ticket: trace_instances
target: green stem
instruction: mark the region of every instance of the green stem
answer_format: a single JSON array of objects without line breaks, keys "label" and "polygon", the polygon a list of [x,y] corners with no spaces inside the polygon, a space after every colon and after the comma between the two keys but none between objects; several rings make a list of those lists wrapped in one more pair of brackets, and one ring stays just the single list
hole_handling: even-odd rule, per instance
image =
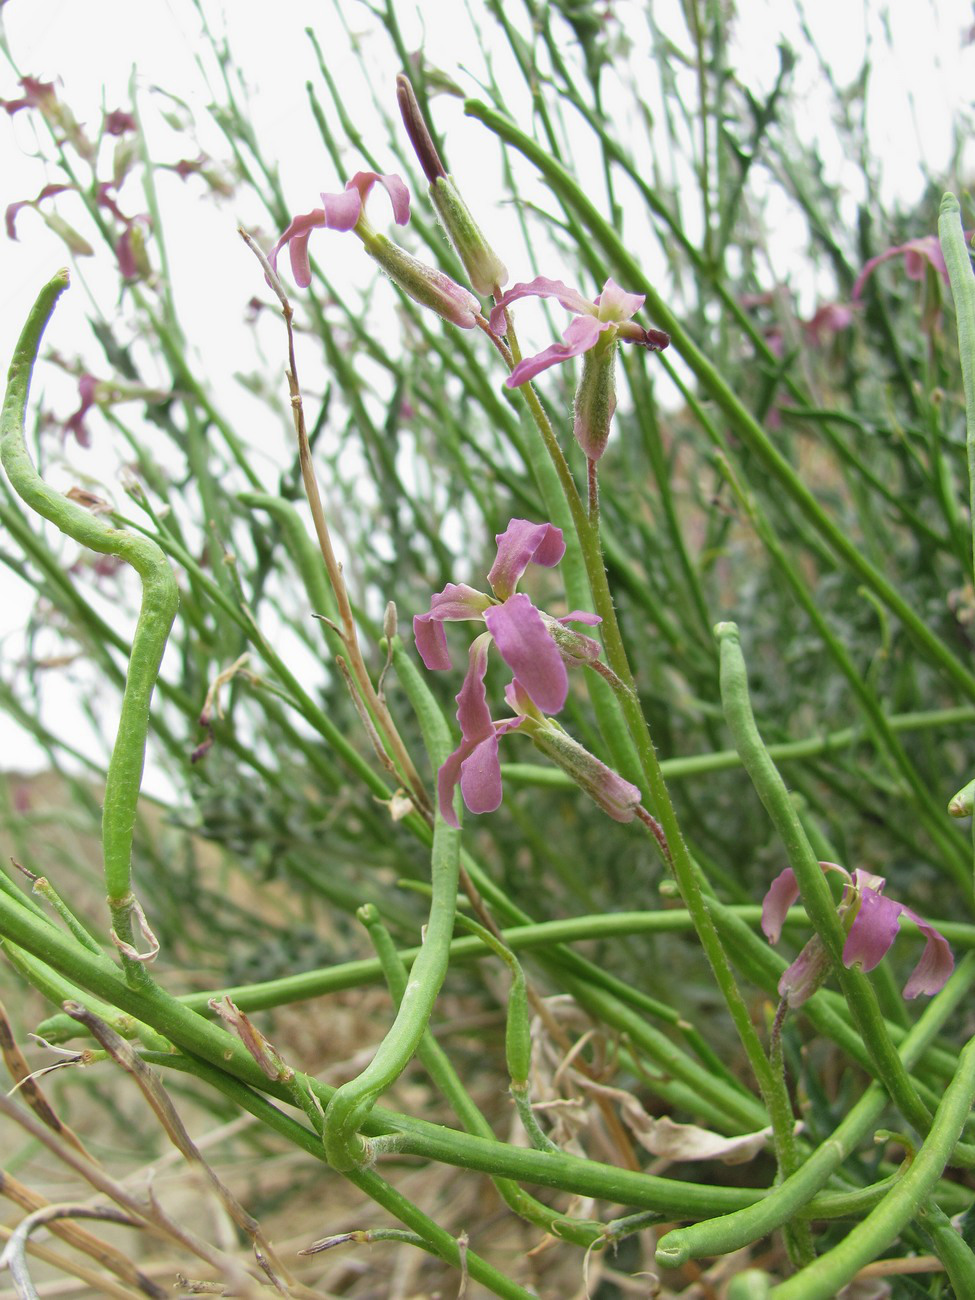
[{"label": "green stem", "polygon": [[792,1278],[771,1290],[773,1300],[831,1300],[852,1278],[857,1271],[887,1249],[930,1196],[950,1157],[975,1098],[975,1038],[962,1051],[957,1072],[946,1090],[927,1137],[908,1168],[880,1204],[835,1247]]},{"label": "green stem", "polygon": [[[876,1124],[886,1104],[886,1093],[877,1083],[871,1084],[839,1125],[796,1172],[757,1203],[733,1214],[671,1231],[659,1239],[655,1262],[665,1267],[678,1267],[690,1259],[729,1253],[761,1239],[797,1215],[864,1140]],[[954,973],[941,993],[933,1000],[902,1042],[899,1051],[905,1066],[913,1065],[955,1012],[970,989],[975,973],[975,961],[970,954]]]},{"label": "green stem", "polygon": [[966,443],[969,478],[970,519],[973,532],[973,572],[975,572],[975,277],[962,225],[959,204],[954,194],[946,193],[942,200],[939,218],[939,237],[954,300],[959,347],[959,354],[965,394],[966,416]]},{"label": "green stem", "polygon": [[[417,1050],[423,1038],[449,962],[459,876],[461,832],[447,825],[438,808],[435,815],[431,860],[432,897],[424,941],[399,1004],[394,1021],[369,1065],[355,1078],[336,1091],[327,1108],[322,1139],[329,1162],[337,1169],[359,1168],[369,1161],[369,1147],[356,1133],[382,1093],[398,1078]],[[432,768],[437,771],[449,754],[450,737],[438,708],[419,717]]]},{"label": "green stem", "polygon": [[930,1201],[918,1210],[917,1219],[931,1239],[935,1252],[942,1262],[956,1297],[975,1296],[975,1254],[941,1208]]},{"label": "green stem", "polygon": [[826,948],[855,1021],[880,1078],[905,1119],[926,1133],[931,1119],[893,1045],[886,1028],[872,986],[858,968],[847,969],[841,960],[845,936],[828,884],[806,836],[789,792],[768,753],[756,726],[749,696],[747,674],[736,624],[727,622],[718,624],[715,630],[720,649],[722,701],[730,730],[744,766],[785,847],[789,863],[795,873],[809,919]]},{"label": "green stem", "polygon": [[[451,1106],[466,1131],[494,1141],[495,1133],[467,1090],[445,1051],[440,1046],[431,1031],[426,1029],[416,1054],[435,1085]],[[559,1215],[525,1192],[513,1180],[494,1178],[494,1183],[499,1195],[513,1212],[554,1236],[588,1249],[603,1236],[604,1228],[600,1223],[573,1219]],[[363,907],[358,914],[368,930],[393,999],[398,1005],[407,986],[408,969],[375,908]]]},{"label": "green stem", "polygon": [[[103,816],[103,855],[106,886],[116,935],[125,944],[133,942],[131,915],[134,902],[130,891],[132,839],[150,720],[150,703],[159,668],[178,605],[178,591],[174,575],[162,551],[150,540],[112,526],[50,488],[38,475],[24,444],[24,426],[31,377],[43,332],[60,295],[68,287],[68,274],[63,270],[43,288],[27,320],[11,362],[0,430],[0,455],[12,485],[28,506],[82,545],[103,554],[112,554],[133,565],[143,582],[142,602],[131,650],[116,739],[107,772]],[[142,963],[129,961],[126,968],[134,978],[147,978]]]}]

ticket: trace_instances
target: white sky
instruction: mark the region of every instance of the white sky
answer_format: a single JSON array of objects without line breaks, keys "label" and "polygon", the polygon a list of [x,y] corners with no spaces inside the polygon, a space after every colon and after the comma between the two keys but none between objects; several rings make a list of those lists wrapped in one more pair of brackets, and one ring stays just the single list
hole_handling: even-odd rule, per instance
[{"label": "white sky", "polygon": [[[968,0],[895,0],[883,8],[850,0],[817,0],[806,11],[813,35],[841,87],[857,73],[868,41],[875,57],[867,109],[869,128],[882,170],[884,195],[911,204],[920,194],[925,170],[939,176],[950,163],[952,115],[971,109],[975,48],[962,39],[974,20]],[[196,59],[202,52],[198,15],[189,0],[134,4],[127,0],[8,0],[1,13],[9,45],[21,72],[62,83],[58,90],[80,120],[96,125],[102,108],[126,107],[132,67],[143,106],[153,102],[148,88],[156,84],[187,99],[198,118],[204,146],[221,158],[226,150],[205,112],[208,95]],[[384,135],[362,93],[337,9],[325,0],[292,0],[272,6],[239,2],[205,5],[216,30],[227,30],[230,47],[254,93],[252,106],[260,138],[280,164],[285,190],[296,211],[317,206],[319,190],[341,188],[308,110],[305,81],[311,79],[327,99],[303,28],[313,24],[335,77],[347,89],[350,114],[382,155]],[[199,183],[164,177],[161,190],[179,311],[198,355],[198,367],[226,403],[241,400],[234,370],[253,364],[253,343],[241,326],[244,304],[261,287],[252,261],[233,232],[238,221],[252,227],[261,217],[255,201],[246,195],[218,206],[198,200]],[[0,324],[0,358],[5,366],[24,317],[40,285],[66,260],[64,247],[31,210],[23,210],[18,221],[19,243],[9,243],[0,232],[0,277],[5,301]],[[464,69],[477,70],[482,60],[459,0],[424,0],[396,6],[408,49],[425,42],[426,56],[475,94],[478,88]],[[458,101],[438,98],[438,125],[446,134],[451,166],[475,211],[490,213],[491,238],[502,252],[515,230],[513,212],[493,207],[493,172],[478,154],[485,129],[464,118]],[[784,38],[798,48],[804,44],[794,6],[784,0],[740,0],[735,64],[751,70],[753,89],[768,90],[777,69],[776,45]],[[93,370],[105,369],[86,320],[94,299],[110,311],[116,271],[102,252],[84,261],[71,291],[63,298],[46,342],[67,358],[89,357]],[[0,205],[32,196],[52,177],[31,155],[36,145],[27,112],[10,119],[0,113]],[[808,60],[798,68],[796,81],[829,175],[852,186],[857,178],[836,147],[821,70]],[[9,678],[11,660],[24,650],[19,631],[31,607],[31,594],[0,568],[0,670]],[[378,85],[388,84],[391,108],[396,66],[388,43],[363,4],[338,0],[349,28],[364,35],[363,48]],[[642,2],[617,0],[612,9],[634,41],[633,66],[637,77],[646,33]],[[65,417],[76,405],[74,382],[46,366],[41,380],[48,404]],[[38,756],[0,718],[0,764],[30,767]],[[50,673],[47,682],[48,714],[57,717],[73,707],[71,674]],[[125,452],[102,443],[86,464],[110,482]],[[654,18],[664,29],[680,31],[678,0],[654,0]],[[243,404],[244,419],[266,421],[271,439],[281,433],[265,409]],[[18,95],[14,76],[0,60],[0,96]],[[132,184],[119,196],[123,211],[141,210]],[[69,220],[85,220],[68,195],[57,208]],[[781,264],[790,263],[789,240],[801,235],[782,230]],[[522,11],[511,4],[513,22]]]}]

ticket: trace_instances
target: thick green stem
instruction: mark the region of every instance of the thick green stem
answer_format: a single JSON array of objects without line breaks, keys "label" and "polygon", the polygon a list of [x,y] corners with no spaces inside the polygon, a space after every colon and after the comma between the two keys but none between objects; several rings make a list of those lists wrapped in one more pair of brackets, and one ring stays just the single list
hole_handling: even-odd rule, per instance
[{"label": "thick green stem", "polygon": [[747,674],[736,624],[727,622],[718,624],[715,630],[720,646],[722,700],[728,724],[744,766],[785,847],[789,863],[795,873],[809,919],[826,948],[855,1021],[880,1078],[905,1119],[926,1133],[931,1116],[922,1102],[888,1034],[872,986],[858,968],[847,969],[841,960],[845,936],[831,893],[815,853],[806,836],[789,792],[770,757],[754,721],[748,689]]},{"label": "thick green stem", "polygon": [[[178,591],[174,575],[162,551],[151,540],[115,527],[50,488],[37,473],[25,446],[24,427],[31,377],[43,332],[57,301],[69,284],[66,270],[53,278],[42,290],[28,318],[11,362],[0,430],[0,455],[13,487],[29,507],[81,544],[97,552],[116,556],[135,567],[143,583],[142,603],[132,644],[116,739],[107,772],[103,816],[103,853],[106,887],[118,940],[131,947],[133,936],[131,918],[134,903],[130,890],[132,838],[148,733],[150,702],[167,640],[178,606]],[[127,967],[136,974],[141,965],[130,962]]]},{"label": "thick green stem", "polygon": [[963,1049],[956,1074],[946,1091],[926,1139],[907,1169],[877,1207],[835,1247],[786,1282],[774,1288],[770,1294],[776,1300],[831,1300],[859,1269],[877,1257],[895,1241],[898,1235],[929,1197],[948,1162],[975,1099],[975,1042],[974,1038]]},{"label": "thick green stem", "polygon": [[[459,877],[461,832],[449,827],[437,809],[435,817],[431,858],[432,899],[423,944],[414,963],[394,1021],[369,1065],[355,1078],[337,1090],[327,1108],[322,1140],[330,1163],[339,1170],[361,1167],[369,1161],[369,1148],[357,1132],[382,1093],[400,1076],[420,1046],[449,963]],[[431,709],[419,715],[423,736],[434,772],[447,759],[451,741],[439,709]]]}]

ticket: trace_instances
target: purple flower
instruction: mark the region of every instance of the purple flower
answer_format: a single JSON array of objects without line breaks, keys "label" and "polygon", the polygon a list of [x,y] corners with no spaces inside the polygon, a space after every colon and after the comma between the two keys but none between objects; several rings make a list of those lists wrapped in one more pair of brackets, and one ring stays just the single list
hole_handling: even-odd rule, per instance
[{"label": "purple flower", "polygon": [[[562,531],[549,523],[536,524],[515,518],[497,538],[498,552],[488,577],[493,597],[464,584],[450,584],[432,597],[429,611],[414,618],[414,639],[425,666],[432,671],[450,669],[451,661],[443,624],[448,621],[478,620],[488,627],[470,646],[468,670],[457,699],[462,741],[438,771],[438,795],[442,815],[451,826],[458,826],[451,801],[458,782],[467,808],[476,813],[494,811],[501,803],[501,778],[497,744],[502,735],[528,724],[533,731],[545,725],[544,714],[558,713],[564,706],[568,691],[567,666],[594,662],[601,650],[596,640],[567,628],[567,623],[599,624],[599,616],[579,610],[557,619],[539,611],[528,597],[515,589],[530,562],[553,568],[565,553]],[[497,721],[490,717],[484,683],[491,641],[515,676],[505,693],[515,717]],[[620,781],[609,769],[593,771],[590,791],[619,820],[629,820],[640,793],[624,781],[618,790],[603,774]]]},{"label": "purple flower", "polygon": [[[496,811],[502,801],[502,785],[498,746],[500,736],[522,727],[536,711],[525,694],[516,690],[518,683],[514,680],[506,690],[506,698],[517,716],[499,721],[492,720],[487,703],[484,683],[491,633],[483,633],[475,639],[470,648],[468,671],[456,699],[458,704],[457,717],[462,733],[461,745],[443,762],[438,772],[438,800],[441,814],[448,825],[458,829],[459,822],[453,807],[454,790],[459,782],[464,803],[471,812],[477,814]],[[530,711],[519,713],[519,706]]]},{"label": "purple flower", "polygon": [[444,319],[462,328],[473,328],[482,317],[480,301],[444,273],[426,265],[373,229],[365,218],[365,201],[375,182],[379,181],[388,191],[396,224],[405,225],[410,217],[410,194],[400,176],[359,171],[347,184],[346,190],[339,194],[321,194],[323,207],[295,217],[268,254],[269,260],[276,271],[277,256],[284,245],[288,244],[294,279],[300,287],[309,287],[311,277],[308,253],[308,241],[312,230],[322,227],[340,231],[354,231],[369,254],[401,289],[421,305],[435,311]]},{"label": "purple flower", "polygon": [[601,294],[592,302],[562,282],[539,277],[528,283],[517,283],[499,299],[490,316],[490,327],[497,335],[504,332],[505,308],[516,300],[527,296],[554,297],[566,308],[577,313],[564,332],[562,343],[556,343],[535,356],[522,360],[505,380],[507,387],[516,387],[532,379],[543,370],[593,349],[605,338],[607,342],[620,338],[656,350],[661,350],[669,345],[669,336],[659,329],[646,330],[629,320],[644,303],[645,295],[626,293],[611,279],[607,279]]},{"label": "purple flower", "polygon": [[408,222],[410,213],[410,196],[406,186],[400,177],[394,174],[380,174],[370,171],[356,173],[347,183],[345,191],[337,194],[321,194],[323,206],[308,213],[295,216],[267,256],[275,270],[277,257],[283,246],[288,245],[293,275],[298,287],[307,288],[311,282],[308,252],[308,240],[312,230],[318,228],[346,231],[354,229],[363,217],[365,202],[374,184],[379,181],[389,194],[395,222],[402,226]]},{"label": "purple flower", "polygon": [[68,434],[72,434],[83,449],[91,446],[91,438],[85,423],[85,417],[95,402],[96,391],[99,381],[88,372],[83,372],[78,379],[78,386],[80,401],[79,409],[63,424],[63,440],[67,438]]},{"label": "purple flower", "polygon": [[568,690],[566,660],[576,663],[594,660],[599,655],[599,643],[564,627],[568,622],[599,624],[599,616],[577,610],[557,620],[541,613],[527,596],[514,590],[530,562],[553,568],[566,552],[562,531],[549,523],[535,524],[523,519],[512,519],[504,533],[496,536],[499,552],[488,575],[493,597],[462,584],[450,584],[432,597],[429,612],[414,617],[414,638],[424,665],[431,670],[446,670],[452,666],[443,625],[446,621],[483,620],[500,653],[527,694],[542,713],[555,714],[563,708]]},{"label": "purple flower", "polygon": [[820,346],[827,340],[828,336],[849,329],[854,319],[854,309],[849,304],[838,302],[829,302],[819,306],[812,317],[800,323],[810,342],[815,346]]},{"label": "purple flower", "polygon": [[124,109],[116,109],[104,115],[103,128],[107,134],[118,137],[137,130],[137,123],[133,115]]},{"label": "purple flower", "polygon": [[20,84],[24,91],[24,95],[20,98],[15,100],[6,100],[0,99],[0,104],[11,117],[23,108],[45,107],[56,100],[55,84],[51,82],[44,82],[32,77],[26,76],[20,79]]},{"label": "purple flower", "polygon": [[[904,997],[911,999],[921,994],[934,995],[944,986],[954,966],[951,950],[945,938],[932,926],[906,905],[884,896],[885,878],[856,868],[852,876],[838,864],[824,862],[819,864],[825,870],[839,871],[847,881],[838,911],[848,926],[842,959],[847,968],[858,962],[864,970],[870,971],[883,959],[897,936],[901,915],[914,922],[926,938],[925,948],[904,989]],[[779,985],[779,993],[796,1006],[808,998],[826,974],[826,961],[818,937],[814,937],[784,974]],[[799,898],[798,884],[791,868],[786,868],[773,882],[763,901],[762,928],[770,943],[777,943],[788,908]]]},{"label": "purple flower", "polygon": [[905,273],[908,279],[918,281],[924,278],[926,266],[930,266],[948,282],[948,273],[938,238],[934,235],[926,235],[910,241],[902,245],[889,248],[866,263],[855,281],[851,295],[853,302],[859,301],[866,281],[878,265],[900,255],[905,257]]}]

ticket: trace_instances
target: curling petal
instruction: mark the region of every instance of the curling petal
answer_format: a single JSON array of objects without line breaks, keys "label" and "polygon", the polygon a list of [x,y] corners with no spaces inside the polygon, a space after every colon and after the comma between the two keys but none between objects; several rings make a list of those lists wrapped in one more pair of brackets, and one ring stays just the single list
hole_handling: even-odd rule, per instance
[{"label": "curling petal", "polygon": [[512,519],[503,533],[496,536],[497,556],[488,576],[488,582],[499,599],[504,600],[513,594],[529,563],[535,563],[549,568],[557,566],[566,550],[562,530],[549,523],[535,524],[523,519]]},{"label": "curling petal", "polygon": [[859,963],[864,971],[870,971],[882,960],[892,945],[899,929],[899,918],[903,905],[885,897],[880,893],[871,888],[860,888],[859,893],[859,902],[856,915],[845,942],[842,957],[844,964],[849,967],[855,962]]},{"label": "curling petal", "polygon": [[556,645],[547,631],[540,614],[526,595],[516,593],[499,606],[492,607],[485,612],[484,618],[501,655],[537,707],[545,714],[558,713],[564,705],[568,691],[567,670]]},{"label": "curling petal", "polygon": [[601,293],[595,300],[600,320],[615,323],[627,320],[642,307],[645,301],[645,295],[629,293],[624,290],[610,277],[606,282]]},{"label": "curling petal", "polygon": [[505,380],[505,385],[510,388],[518,387],[548,368],[586,352],[594,346],[602,332],[613,327],[612,322],[604,322],[588,315],[574,317],[563,333],[563,341],[553,344],[534,356],[522,360]]},{"label": "curling petal", "polygon": [[763,900],[761,923],[762,930],[769,942],[773,944],[778,942],[787,912],[799,897],[799,889],[795,874],[791,868],[785,868],[773,881]]},{"label": "curling petal", "polygon": [[490,327],[494,333],[503,333],[505,322],[504,312],[506,307],[516,300],[529,296],[534,296],[543,298],[554,297],[568,310],[582,314],[595,315],[596,308],[593,302],[585,298],[580,291],[573,289],[562,282],[544,277],[537,277],[530,282],[519,282],[506,291],[492,311],[490,317]]},{"label": "curling petal", "polygon": [[322,209],[315,209],[308,213],[295,216],[268,254],[268,259],[273,269],[277,270],[277,257],[283,247],[289,245],[290,260],[295,281],[299,287],[306,288],[311,282],[311,277],[307,247],[309,235],[313,229],[326,227],[326,212]]},{"label": "curling petal", "polygon": [[442,623],[446,621],[461,621],[481,618],[485,609],[490,605],[490,598],[467,585],[448,583],[442,591],[432,596],[430,609],[427,613],[415,616],[413,622],[414,637],[418,652],[428,670],[445,670],[452,666]]}]

